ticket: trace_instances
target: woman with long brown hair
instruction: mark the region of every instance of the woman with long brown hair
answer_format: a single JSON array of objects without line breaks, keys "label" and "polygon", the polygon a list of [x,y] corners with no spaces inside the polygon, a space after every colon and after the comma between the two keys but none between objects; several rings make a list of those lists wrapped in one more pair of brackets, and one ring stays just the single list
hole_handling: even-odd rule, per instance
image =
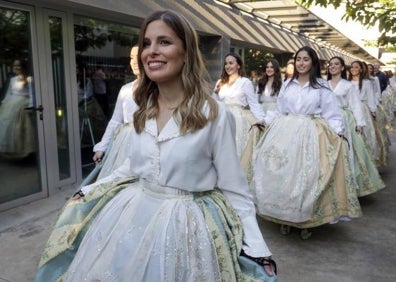
[{"label": "woman with long brown hair", "polygon": [[[63,232],[55,229],[43,255],[36,281],[51,281],[61,275],[68,281],[242,281],[247,280],[276,281],[275,264],[258,226],[251,194],[237,156],[234,139],[235,127],[232,115],[225,106],[213,100],[206,78],[207,73],[198,46],[198,38],[190,23],[182,16],[171,11],[158,11],[148,16],[142,25],[139,38],[139,65],[141,81],[135,91],[134,132],[130,138],[131,157],[118,169],[110,175],[91,185],[83,187],[68,204],[63,214],[70,214],[68,208],[79,211],[91,208],[94,212],[83,217],[80,212],[70,225],[56,224]],[[59,247],[64,247],[65,259],[61,260],[63,253]],[[69,235],[67,228],[72,229]]]}]

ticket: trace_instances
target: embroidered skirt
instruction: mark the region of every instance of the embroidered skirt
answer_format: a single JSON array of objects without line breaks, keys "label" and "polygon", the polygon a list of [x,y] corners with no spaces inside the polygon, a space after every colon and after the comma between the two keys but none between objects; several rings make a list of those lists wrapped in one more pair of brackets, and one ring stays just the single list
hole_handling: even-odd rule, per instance
[{"label": "embroidered skirt", "polygon": [[301,228],[309,228],[344,219],[355,218],[361,216],[361,210],[350,168],[345,141],[335,134],[323,120],[305,115],[287,115],[277,118],[266,131],[256,146],[253,156],[253,187],[256,206],[258,215],[271,221]]},{"label": "embroidered skirt", "polygon": [[191,193],[173,188],[157,187],[147,182],[131,179],[100,184],[91,192],[80,200],[68,202],[58,220],[43,253],[35,281],[198,281],[277,281],[276,276],[268,277],[261,266],[239,255],[242,247],[242,226],[236,213],[221,192],[217,189],[202,193]]}]

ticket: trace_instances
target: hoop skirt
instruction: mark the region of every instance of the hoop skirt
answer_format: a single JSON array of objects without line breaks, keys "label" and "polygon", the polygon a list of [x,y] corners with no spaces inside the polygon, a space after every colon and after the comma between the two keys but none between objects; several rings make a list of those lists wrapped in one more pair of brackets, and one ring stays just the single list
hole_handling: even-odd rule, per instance
[{"label": "hoop skirt", "polygon": [[[219,190],[200,193],[190,193],[178,189],[159,187],[132,177],[127,180],[117,180],[100,184],[84,198],[77,201],[69,201],[62,211],[49,240],[39,265],[36,281],[217,281],[277,281],[276,276],[270,277],[264,272],[262,267],[247,258],[239,256],[242,246],[242,227],[237,215],[224,196]],[[79,251],[73,260],[77,248]],[[87,243],[83,238],[90,238]],[[107,256],[100,256],[104,252]],[[170,241],[169,238],[178,238]],[[117,230],[116,235],[112,230]]]},{"label": "hoop skirt", "polygon": [[309,228],[345,219],[355,218],[361,216],[360,204],[357,198],[356,189],[351,173],[344,141],[333,132],[323,120],[309,115],[301,115],[291,114],[281,116],[272,123],[258,143],[253,156],[254,194],[258,215],[266,219],[277,223],[284,224],[300,228]]},{"label": "hoop skirt", "polygon": [[240,106],[236,105],[227,105],[229,109],[233,115],[235,119],[236,127],[236,139],[237,155],[241,158],[245,150],[248,143],[248,140],[251,132],[250,131],[251,126],[254,122],[254,118],[253,117],[249,112],[249,110],[247,110]]},{"label": "hoop skirt", "polygon": [[106,153],[105,157],[102,162],[103,162],[102,166],[98,175],[97,179],[103,178],[109,175],[117,168],[123,164],[125,160],[129,155],[130,147],[131,146],[130,141],[130,136],[133,131],[133,123],[126,123],[119,126],[115,133],[112,141]]},{"label": "hoop skirt", "polygon": [[378,166],[386,166],[389,164],[390,158],[389,145],[390,147],[390,141],[387,130],[386,129],[386,125],[388,124],[386,116],[384,111],[382,105],[379,105],[377,108],[376,117],[373,121],[378,148],[377,147],[378,153]]},{"label": "hoop skirt", "polygon": [[0,155],[9,158],[23,158],[36,151],[36,136],[35,113],[24,108],[29,107],[29,96],[15,95],[8,95],[0,105]]},{"label": "hoop skirt", "polygon": [[357,193],[359,197],[369,195],[386,187],[382,179],[372,158],[368,148],[364,141],[363,136],[359,134],[354,130],[356,127],[356,123],[352,113],[350,110],[343,110],[343,111],[345,119],[348,125],[346,128],[346,135],[349,141],[350,146],[349,153],[353,155],[352,162],[354,178],[358,187]]}]

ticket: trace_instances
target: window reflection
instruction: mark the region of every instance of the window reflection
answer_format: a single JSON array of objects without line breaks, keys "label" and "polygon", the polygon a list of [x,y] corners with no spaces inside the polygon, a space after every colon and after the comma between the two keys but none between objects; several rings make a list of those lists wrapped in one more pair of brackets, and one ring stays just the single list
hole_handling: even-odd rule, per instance
[{"label": "window reflection", "polygon": [[105,131],[108,122],[111,118],[118,95],[118,93],[122,85],[135,79],[135,78],[129,66],[129,60],[130,49],[137,41],[139,29],[135,27],[117,24],[97,19],[75,16],[74,30],[77,72],[76,82],[79,100],[81,147],[83,174],[86,175],[93,168],[94,164],[92,160],[93,154],[93,146],[100,141]]},{"label": "window reflection", "polygon": [[64,55],[62,33],[62,19],[58,17],[49,17],[49,24],[51,47],[51,57],[54,89],[55,113],[57,136],[57,146],[58,156],[59,176],[60,180],[70,177],[70,162],[68,122],[65,85],[64,62]]},{"label": "window reflection", "polygon": [[40,191],[41,187],[37,147],[37,121],[35,109],[35,101],[34,82],[31,63],[30,18],[29,12],[18,10],[0,8],[0,33],[2,37],[0,41],[0,153],[0,177],[1,181],[0,196],[0,204],[9,201],[17,199]]}]

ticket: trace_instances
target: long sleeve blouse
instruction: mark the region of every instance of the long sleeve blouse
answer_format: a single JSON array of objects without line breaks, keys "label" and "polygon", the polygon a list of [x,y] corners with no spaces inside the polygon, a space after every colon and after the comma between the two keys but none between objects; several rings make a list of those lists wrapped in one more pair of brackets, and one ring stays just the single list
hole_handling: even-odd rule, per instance
[{"label": "long sleeve blouse", "polygon": [[[258,102],[258,96],[255,92],[253,83],[248,78],[244,77],[239,77],[233,84],[229,85],[223,85],[220,89],[219,94],[215,94],[211,95],[216,99],[224,102],[229,105],[235,105],[243,107],[249,106],[249,108],[254,117],[259,121],[263,121],[265,116],[265,112]],[[216,84],[216,89],[220,80]]]},{"label": "long sleeve blouse", "polygon": [[277,98],[277,95],[272,95],[273,93],[273,89],[270,87],[269,87],[268,83],[267,83],[264,88],[263,92],[262,93],[258,93],[259,98],[259,102],[261,103],[265,103],[265,102],[269,103],[272,102],[276,102]]},{"label": "long sleeve blouse", "polygon": [[343,108],[347,108],[351,110],[358,126],[365,126],[366,124],[364,119],[363,112],[360,100],[359,95],[354,87],[351,82],[344,79],[341,79],[338,83],[334,89],[330,83],[328,84],[334,93],[335,93],[339,107]]},{"label": "long sleeve blouse", "polygon": [[359,93],[360,100],[365,104],[367,105],[371,112],[375,113],[376,111],[377,106],[375,102],[374,92],[373,89],[372,84],[370,80],[364,79],[362,82],[362,87],[360,91],[359,88],[359,82],[357,81],[351,81],[352,83]]},{"label": "long sleeve blouse", "polygon": [[[248,255],[256,257],[272,255],[263,238],[257,223],[255,208],[251,192],[237,156],[235,140],[235,121],[232,114],[223,103],[219,103],[218,116],[214,121],[210,122],[203,128],[193,133],[181,134],[179,125],[174,117],[170,119],[161,132],[157,131],[156,119],[147,120],[143,132],[139,134],[133,133],[131,137],[131,157],[108,177],[103,178],[94,184],[83,187],[82,191],[87,194],[96,184],[105,182],[118,177],[136,176],[145,182],[157,185],[179,189],[191,192],[200,192],[213,190],[215,186],[219,187],[235,209],[240,217],[244,229],[243,248]],[[210,108],[206,105],[203,110],[207,115]]]},{"label": "long sleeve blouse", "polygon": [[114,135],[114,133],[119,126],[124,123],[132,122],[133,118],[133,114],[134,108],[135,103],[133,99],[133,88],[136,80],[122,86],[119,92],[113,114],[107,126],[104,134],[100,142],[95,145],[93,149],[94,152],[101,151],[106,151],[110,142]]},{"label": "long sleeve blouse", "polygon": [[275,117],[280,114],[283,115],[291,114],[304,115],[310,115],[322,117],[329,125],[333,129],[335,133],[340,134],[344,132],[344,127],[343,118],[335,97],[328,85],[327,81],[318,78],[319,88],[313,88],[309,82],[302,85],[295,79],[288,79],[282,86],[277,101],[277,113],[272,113],[267,115],[266,122],[267,124],[272,122]]}]

